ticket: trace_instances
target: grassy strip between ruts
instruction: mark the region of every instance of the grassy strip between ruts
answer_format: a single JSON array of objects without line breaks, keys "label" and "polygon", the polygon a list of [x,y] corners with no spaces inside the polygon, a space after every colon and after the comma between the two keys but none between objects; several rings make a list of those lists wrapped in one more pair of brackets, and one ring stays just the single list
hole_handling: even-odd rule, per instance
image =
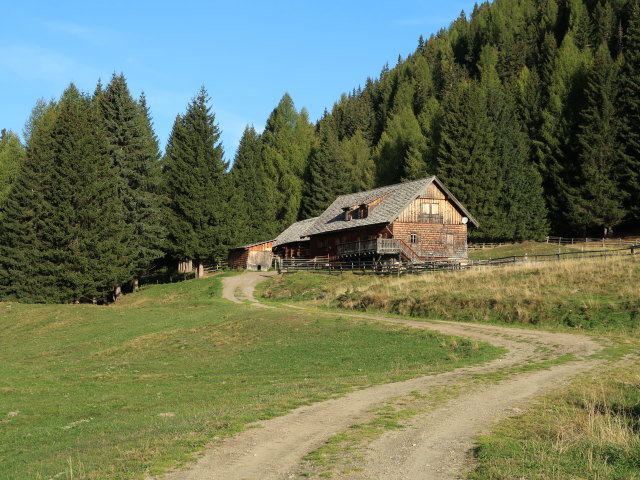
[{"label": "grassy strip between ruts", "polygon": [[337,314],[258,309],[235,305],[219,298],[220,279],[214,278],[169,285],[151,286],[111,307],[80,305],[28,305],[0,303],[0,479],[136,479],[185,462],[211,439],[222,438],[242,429],[247,423],[280,415],[296,406],[334,396],[355,388],[433,373],[495,358],[502,350],[481,344],[418,330],[341,317]]},{"label": "grassy strip between ruts", "polygon": [[300,475],[309,478],[331,477],[338,471],[344,475],[361,470],[361,461],[368,443],[377,439],[389,430],[401,429],[411,424],[413,417],[431,411],[462,393],[466,394],[489,383],[493,383],[508,379],[512,374],[545,369],[574,360],[573,355],[565,355],[525,365],[500,368],[493,373],[475,374],[459,379],[454,385],[435,385],[426,392],[415,391],[408,395],[391,399],[379,407],[370,411],[367,419],[332,437],[324,445],[308,454],[304,459]]},{"label": "grassy strip between ruts", "polygon": [[546,397],[526,413],[503,422],[488,435],[481,437],[475,455],[477,465],[470,478],[476,480],[494,480],[522,478],[546,480],[577,479],[640,480],[640,360],[636,357],[624,365],[597,375],[591,374],[576,382],[563,394]]}]

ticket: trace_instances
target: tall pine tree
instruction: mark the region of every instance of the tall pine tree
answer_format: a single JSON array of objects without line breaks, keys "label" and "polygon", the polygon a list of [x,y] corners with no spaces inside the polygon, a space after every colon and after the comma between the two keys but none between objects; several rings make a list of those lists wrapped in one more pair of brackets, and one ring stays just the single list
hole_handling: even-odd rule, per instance
[{"label": "tall pine tree", "polygon": [[272,208],[265,220],[263,228],[267,236],[274,237],[298,219],[302,200],[303,180],[314,136],[313,127],[309,122],[306,111],[297,112],[290,96],[286,93],[268,118],[262,137],[262,158],[264,163],[267,182],[265,192],[265,198]]},{"label": "tall pine tree", "polygon": [[228,165],[223,158],[223,150],[220,140],[220,132],[209,103],[209,96],[203,86],[200,91],[189,104],[185,114],[176,118],[167,146],[164,161],[164,174],[168,204],[168,237],[172,254],[176,259],[196,261],[198,277],[203,274],[203,264],[208,260],[220,260],[225,257],[227,249],[232,242],[232,233],[228,229],[229,210],[229,194],[226,170]]},{"label": "tall pine tree", "polygon": [[475,81],[466,81],[449,92],[445,100],[449,107],[444,115],[439,153],[437,174],[462,203],[477,217],[481,227],[475,236],[485,238],[499,238],[503,235],[504,219],[504,212],[500,207],[500,199],[503,188],[500,162],[495,153],[496,147],[495,129],[487,112],[487,93],[483,85]]},{"label": "tall pine tree", "polygon": [[574,230],[584,235],[590,232],[605,235],[611,234],[613,230],[624,218],[623,195],[620,188],[617,165],[619,153],[616,143],[616,136],[619,129],[614,104],[616,92],[618,66],[611,59],[608,47],[603,43],[597,52],[585,92],[586,104],[581,116],[580,131],[578,135],[578,160],[577,177],[568,194],[568,217]]},{"label": "tall pine tree", "polygon": [[24,163],[25,151],[18,136],[14,133],[3,129],[0,133],[0,205],[2,205],[6,199],[14,182],[15,182],[22,164]]},{"label": "tall pine tree", "polygon": [[270,205],[266,205],[265,194],[267,179],[261,155],[261,145],[260,136],[253,126],[248,126],[243,133],[234,160],[233,166],[230,172],[230,178],[234,195],[232,205],[235,217],[238,221],[238,226],[235,230],[236,234],[234,245],[238,245],[266,240],[262,225],[270,210]]},{"label": "tall pine tree", "polygon": [[640,222],[640,81],[640,4],[635,0],[631,5],[631,13],[628,26],[624,38],[624,59],[619,82],[620,86],[616,104],[620,121],[618,141],[621,146],[620,170],[621,180],[621,187],[626,194],[626,208],[629,213],[628,217],[630,221]]},{"label": "tall pine tree", "polygon": [[127,236],[126,250],[121,253],[129,260],[129,268],[134,290],[137,285],[138,277],[148,271],[154,261],[163,256],[162,248],[165,235],[162,220],[161,200],[159,189],[161,171],[159,161],[160,154],[157,139],[153,131],[144,95],[139,103],[132,98],[123,74],[114,75],[105,90],[98,88],[94,98],[101,112],[109,146],[109,155],[121,179],[118,196],[124,207]]},{"label": "tall pine tree", "polygon": [[4,277],[2,288],[4,294],[22,300],[56,302],[75,302],[93,300],[106,300],[115,286],[127,278],[128,271],[120,253],[124,239],[123,213],[117,194],[119,179],[109,159],[105,132],[97,110],[90,100],[71,85],[64,93],[58,105],[45,114],[32,133],[26,162],[11,197],[5,208],[5,220],[0,240]]},{"label": "tall pine tree", "polygon": [[301,215],[304,219],[318,216],[340,195],[350,191],[349,181],[349,170],[341,151],[334,119],[325,112],[325,116],[319,121],[318,130],[318,141],[316,146],[312,149],[302,203]]}]

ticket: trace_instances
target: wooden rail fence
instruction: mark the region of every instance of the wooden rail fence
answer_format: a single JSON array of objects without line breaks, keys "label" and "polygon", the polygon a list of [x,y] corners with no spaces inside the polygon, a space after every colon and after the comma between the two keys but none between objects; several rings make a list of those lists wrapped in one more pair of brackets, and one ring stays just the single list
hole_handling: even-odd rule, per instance
[{"label": "wooden rail fence", "polygon": [[546,239],[546,243],[560,245],[597,245],[603,248],[616,246],[620,247],[625,246],[632,246],[640,244],[640,237],[614,238],[609,238],[605,237],[599,238],[589,238],[583,237],[579,238],[573,237],[568,237],[548,236]]},{"label": "wooden rail fence", "polygon": [[393,275],[414,274],[450,270],[460,270],[479,267],[548,262],[572,259],[578,260],[591,258],[608,257],[616,257],[640,254],[640,243],[630,246],[616,249],[575,251],[550,254],[533,254],[517,256],[510,256],[490,259],[451,261],[433,261],[414,263],[384,263],[373,261],[335,261],[331,262],[324,258],[319,262],[318,259],[308,260],[285,259],[280,261],[280,271],[285,272],[309,271],[337,273],[350,271],[365,274]]}]

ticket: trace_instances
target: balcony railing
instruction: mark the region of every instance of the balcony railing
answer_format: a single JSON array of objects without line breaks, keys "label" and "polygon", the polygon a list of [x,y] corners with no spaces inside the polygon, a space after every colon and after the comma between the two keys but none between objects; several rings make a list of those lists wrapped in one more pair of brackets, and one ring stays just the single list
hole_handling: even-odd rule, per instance
[{"label": "balcony railing", "polygon": [[390,239],[378,238],[375,239],[339,244],[337,247],[337,252],[338,256],[374,254],[393,254],[404,253],[407,248],[403,241],[396,239]]},{"label": "balcony railing", "polygon": [[418,220],[420,223],[441,224],[444,222],[443,215],[437,214],[431,214],[421,213],[419,214],[418,215]]}]

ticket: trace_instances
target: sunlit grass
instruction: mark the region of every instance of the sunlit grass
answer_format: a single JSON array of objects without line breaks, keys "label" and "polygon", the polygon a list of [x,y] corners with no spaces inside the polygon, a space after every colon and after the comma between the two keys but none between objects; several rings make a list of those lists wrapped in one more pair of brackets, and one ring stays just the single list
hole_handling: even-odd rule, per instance
[{"label": "sunlit grass", "polygon": [[137,478],[183,462],[212,439],[225,437],[242,429],[247,423],[280,415],[294,407],[345,392],[350,389],[440,371],[495,357],[501,351],[472,341],[456,340],[420,331],[343,318],[336,314],[321,315],[237,306],[219,298],[220,280],[216,278],[149,287],[111,307],[80,305],[29,305],[0,303],[0,479],[116,479]]}]

